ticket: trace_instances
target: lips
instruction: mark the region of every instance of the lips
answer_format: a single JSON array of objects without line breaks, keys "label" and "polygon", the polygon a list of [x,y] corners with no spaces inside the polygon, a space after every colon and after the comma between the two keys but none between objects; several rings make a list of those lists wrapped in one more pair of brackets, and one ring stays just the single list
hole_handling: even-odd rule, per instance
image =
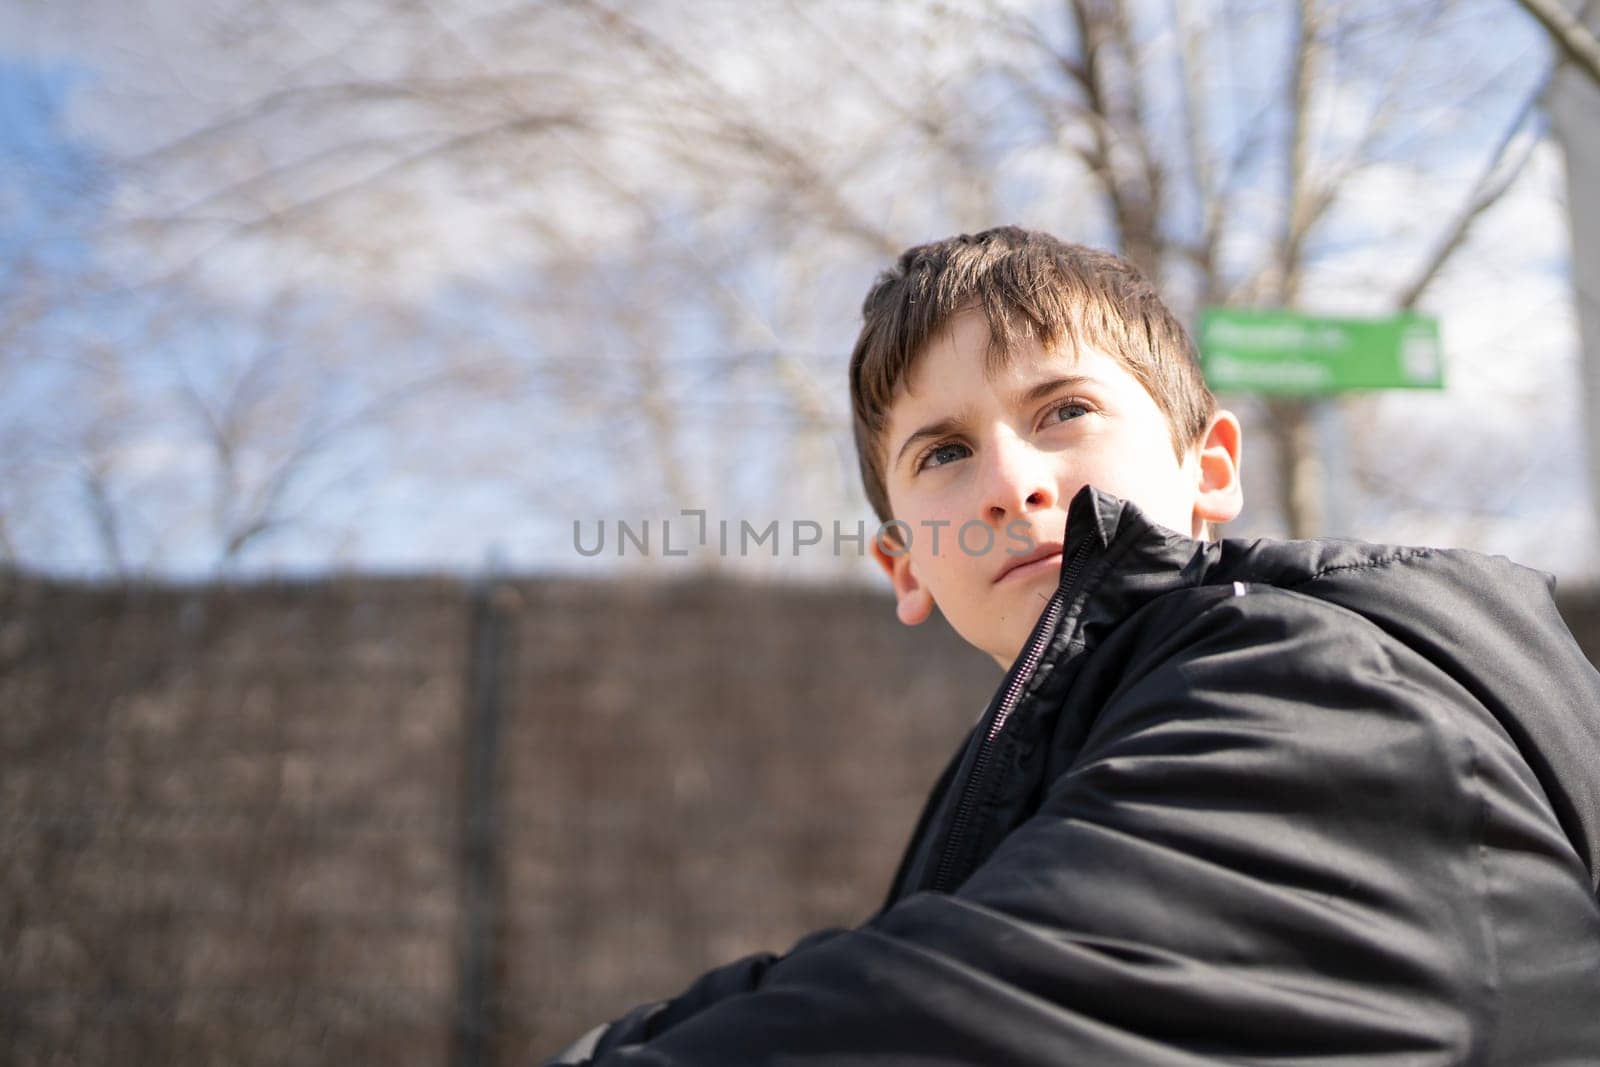
[{"label": "lips", "polygon": [[1054,567],[1059,567],[1063,546],[1059,542],[1040,543],[1029,553],[1010,559],[993,581],[997,583],[1013,578],[1021,579],[1036,573],[1043,573]]}]

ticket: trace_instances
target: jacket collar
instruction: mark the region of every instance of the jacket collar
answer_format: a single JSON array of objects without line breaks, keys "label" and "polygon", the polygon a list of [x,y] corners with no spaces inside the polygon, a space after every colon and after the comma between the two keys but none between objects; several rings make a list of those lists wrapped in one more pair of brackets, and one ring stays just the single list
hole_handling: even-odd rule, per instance
[{"label": "jacket collar", "polygon": [[[1067,594],[1064,617],[1077,622],[1077,627],[1063,626],[1060,634],[1087,628],[1091,640],[1095,630],[1115,624],[1155,597],[1204,582],[1213,565],[1213,546],[1183,536],[1151,522],[1136,505],[1091,486],[1084,486],[1070,502],[1063,542],[1063,559],[1072,559],[1077,552],[1087,552],[1087,565]],[[1062,586],[1072,580],[1063,567]],[[1052,643],[1051,653],[1063,652]]]}]

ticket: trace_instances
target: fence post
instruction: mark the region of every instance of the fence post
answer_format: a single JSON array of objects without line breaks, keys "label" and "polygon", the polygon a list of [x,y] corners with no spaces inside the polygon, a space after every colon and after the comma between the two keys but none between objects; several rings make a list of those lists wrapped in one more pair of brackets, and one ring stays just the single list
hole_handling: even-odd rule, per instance
[{"label": "fence post", "polygon": [[495,941],[499,899],[499,833],[496,778],[498,737],[505,696],[505,681],[511,658],[511,623],[496,560],[492,555],[484,574],[474,582],[470,596],[469,647],[464,755],[462,862],[463,907],[460,954],[460,978],[454,1063],[459,1067],[493,1067],[493,1037],[498,1028],[497,954]]}]

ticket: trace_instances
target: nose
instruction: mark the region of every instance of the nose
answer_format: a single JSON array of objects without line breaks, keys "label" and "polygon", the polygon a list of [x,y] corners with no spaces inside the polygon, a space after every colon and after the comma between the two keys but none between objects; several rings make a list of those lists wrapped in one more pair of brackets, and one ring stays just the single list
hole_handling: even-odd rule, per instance
[{"label": "nose", "polygon": [[1011,521],[1037,511],[1056,507],[1058,492],[1053,470],[1046,456],[1028,442],[1013,435],[1001,434],[988,451],[990,461],[985,467],[980,517],[997,528]]}]

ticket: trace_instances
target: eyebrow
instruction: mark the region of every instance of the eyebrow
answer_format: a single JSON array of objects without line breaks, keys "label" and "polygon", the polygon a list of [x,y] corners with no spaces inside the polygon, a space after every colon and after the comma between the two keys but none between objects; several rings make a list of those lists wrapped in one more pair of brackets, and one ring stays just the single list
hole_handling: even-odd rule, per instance
[{"label": "eyebrow", "polygon": [[897,452],[893,466],[898,467],[902,463],[908,451],[916,444],[923,440],[944,436],[957,430],[963,425],[963,420],[956,417],[945,417],[925,425],[909,435]]},{"label": "eyebrow", "polygon": [[1096,384],[1096,379],[1089,375],[1075,374],[1046,379],[1020,392],[1013,399],[1014,406],[1023,406],[1042,399],[1066,387],[1077,387]]},{"label": "eyebrow", "polygon": [[[1095,384],[1095,379],[1086,375],[1065,375],[1045,379],[1021,391],[1012,398],[1012,405],[1016,407],[1025,406],[1051,395],[1064,388]],[[898,467],[912,447],[923,440],[944,436],[960,429],[964,421],[960,416],[947,416],[924,425],[909,435],[896,453],[893,466]]]}]

